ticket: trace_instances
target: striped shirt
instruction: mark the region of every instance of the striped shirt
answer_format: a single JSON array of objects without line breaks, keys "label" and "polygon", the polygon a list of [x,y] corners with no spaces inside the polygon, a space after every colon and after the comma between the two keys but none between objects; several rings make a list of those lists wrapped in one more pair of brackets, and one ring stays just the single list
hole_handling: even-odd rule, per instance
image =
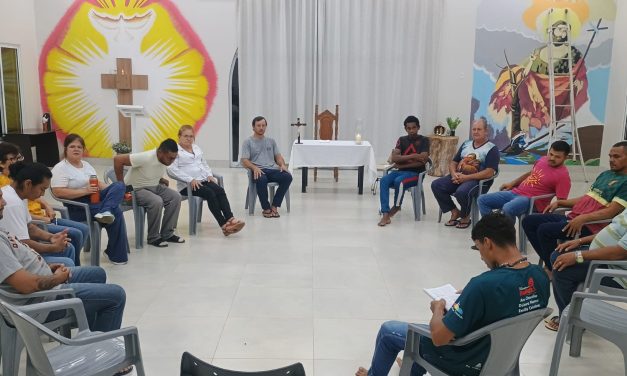
[{"label": "striped shirt", "polygon": [[[590,250],[603,247],[619,246],[627,252],[627,209],[620,214],[614,217],[613,221],[597,234],[590,245]],[[616,278],[615,281],[625,288],[627,289],[627,280],[620,278]],[[610,265],[610,269],[627,270],[627,267],[622,267]]]}]

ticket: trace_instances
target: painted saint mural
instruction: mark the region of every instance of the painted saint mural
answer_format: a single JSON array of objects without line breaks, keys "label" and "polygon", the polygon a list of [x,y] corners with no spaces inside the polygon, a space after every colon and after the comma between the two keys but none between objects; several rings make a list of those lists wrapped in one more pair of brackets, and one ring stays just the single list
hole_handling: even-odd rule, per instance
[{"label": "painted saint mural", "polygon": [[[483,0],[478,9],[477,27],[473,76],[472,119],[485,116],[490,123],[492,140],[501,150],[501,163],[516,164],[531,164],[547,152],[548,132],[551,121],[550,104],[551,96],[549,72],[554,71],[554,96],[556,105],[555,118],[558,122],[556,136],[572,144],[571,105],[574,107],[584,158],[587,164],[598,164],[605,114],[616,6],[614,0]],[[572,87],[574,103],[570,102],[570,71],[574,77]]]},{"label": "painted saint mural", "polygon": [[115,75],[121,73],[116,71],[116,58],[131,59],[132,75],[146,75],[148,80],[147,90],[133,90],[133,104],[144,106],[148,116],[138,121],[138,132],[131,137],[138,137],[144,151],[155,147],[167,137],[175,138],[180,125],[185,124],[200,127],[210,110],[217,88],[217,79],[213,62],[195,32],[170,0],[75,0],[48,38],[42,50],[39,64],[42,106],[45,112],[50,112],[60,137],[70,133],[79,133],[85,138],[88,154],[94,157],[112,157],[111,145],[119,141],[118,115],[115,105],[120,103],[117,92],[106,87],[101,80],[103,74]]}]

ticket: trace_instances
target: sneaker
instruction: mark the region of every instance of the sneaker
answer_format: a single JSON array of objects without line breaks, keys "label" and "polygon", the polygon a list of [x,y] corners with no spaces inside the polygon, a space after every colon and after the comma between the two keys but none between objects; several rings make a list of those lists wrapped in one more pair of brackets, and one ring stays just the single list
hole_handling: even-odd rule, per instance
[{"label": "sneaker", "polygon": [[185,241],[185,240],[176,235],[172,235],[172,236],[166,239],[163,240],[165,241],[175,243],[184,243]]},{"label": "sneaker", "polygon": [[120,262],[109,260],[112,264],[117,265],[125,265],[129,262],[128,261],[124,261]]},{"label": "sneaker", "polygon": [[161,248],[166,247],[168,247],[168,243],[164,240],[163,239],[160,239],[153,241],[147,243],[150,245]]},{"label": "sneaker", "polygon": [[107,211],[101,213],[97,213],[94,217],[99,223],[105,224],[109,224],[115,221],[115,217],[111,212]]}]

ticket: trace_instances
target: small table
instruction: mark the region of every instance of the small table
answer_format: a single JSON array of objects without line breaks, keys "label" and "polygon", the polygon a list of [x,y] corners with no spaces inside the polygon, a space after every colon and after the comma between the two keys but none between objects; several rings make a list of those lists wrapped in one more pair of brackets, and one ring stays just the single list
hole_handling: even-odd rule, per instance
[{"label": "small table", "polygon": [[358,145],[355,141],[333,140],[302,140],[302,144],[294,143],[291,150],[289,166],[290,173],[293,173],[294,169],[302,168],[302,192],[306,194],[308,167],[358,167],[358,194],[363,194],[364,175],[366,175],[370,185],[376,179],[377,173],[376,165],[373,148],[369,142],[365,141]]},{"label": "small table", "polygon": [[60,160],[57,139],[55,131],[47,132],[42,132],[36,129],[25,129],[20,133],[8,133],[4,135],[3,140],[15,144],[21,149],[21,153],[24,157],[24,161],[32,163],[34,160],[31,148],[35,146],[36,161],[50,167],[55,166]]},{"label": "small table", "polygon": [[429,175],[439,177],[447,175],[449,172],[448,166],[457,151],[459,139],[457,136],[447,136],[429,135],[430,147],[430,158],[432,159],[433,165]]}]

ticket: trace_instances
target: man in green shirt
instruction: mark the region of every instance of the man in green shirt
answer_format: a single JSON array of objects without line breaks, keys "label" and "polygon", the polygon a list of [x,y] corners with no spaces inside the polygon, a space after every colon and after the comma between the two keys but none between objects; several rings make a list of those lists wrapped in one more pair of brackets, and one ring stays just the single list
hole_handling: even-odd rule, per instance
[{"label": "man in green shirt", "polygon": [[[471,279],[451,308],[447,312],[444,299],[431,302],[432,317],[430,323],[432,339],[422,337],[420,347],[421,356],[429,362],[448,374],[459,375],[479,375],[490,350],[490,337],[484,337],[468,345],[455,347],[447,345],[452,341],[495,322],[534,310],[543,309],[547,306],[550,293],[548,277],[539,266],[529,264],[516,247],[516,233],[513,221],[508,217],[499,213],[493,213],[481,218],[472,231],[472,238],[489,270]],[[372,362],[369,371],[361,366],[355,376],[387,376],[397,355],[405,346],[408,323],[395,321],[388,321],[381,326],[376,341]],[[427,372],[415,363],[412,368],[412,376],[423,375]]]}]

